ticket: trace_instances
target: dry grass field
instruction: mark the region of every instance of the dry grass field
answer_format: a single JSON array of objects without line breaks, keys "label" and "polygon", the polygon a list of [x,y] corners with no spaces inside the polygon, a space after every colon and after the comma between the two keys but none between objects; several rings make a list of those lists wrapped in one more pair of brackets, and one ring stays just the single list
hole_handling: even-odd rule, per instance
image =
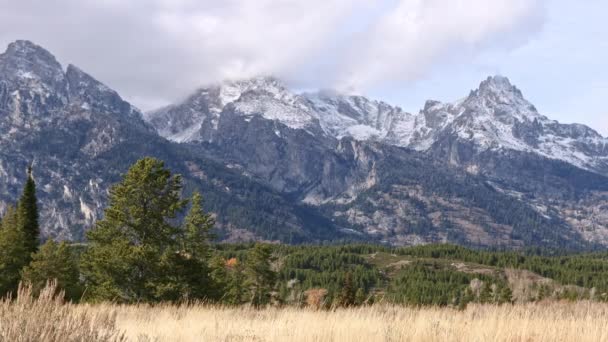
[{"label": "dry grass field", "polygon": [[246,308],[226,308],[192,307],[188,308],[132,306],[104,308],[117,314],[118,329],[124,330],[129,340],[142,341],[330,341],[364,342],[371,341],[561,341],[608,341],[608,305],[584,302],[525,305],[485,306],[470,305],[465,311],[437,308],[425,308],[419,309],[389,306],[378,306],[332,311],[315,311],[303,309],[269,309],[258,311]]},{"label": "dry grass field", "polygon": [[349,342],[388,341],[608,341],[608,304],[588,302],[552,302],[512,305],[469,305],[465,311],[442,308],[413,308],[378,305],[367,307],[329,311],[289,308],[272,308],[257,310],[248,307],[232,308],[199,305],[183,306],[161,305],[84,305],[65,304],[55,296],[53,289],[46,289],[38,300],[33,300],[28,289],[21,289],[19,299],[14,301],[4,300],[0,302],[0,341],[22,342],[39,341],[61,342],[92,341],[227,341],[345,341]]},{"label": "dry grass field", "polygon": [[197,305],[190,306],[150,305],[82,305],[64,304],[49,290],[45,290],[39,300],[32,300],[26,288],[22,290],[17,301],[3,300],[0,304],[0,341],[139,341],[143,342],[160,341],[342,341],[535,341],[608,341],[608,305],[590,302],[564,303],[544,303],[496,306],[486,305],[471,305],[464,311],[441,308],[412,308],[379,305],[368,307],[330,311],[320,311],[293,308],[256,310],[251,308],[226,308]]}]

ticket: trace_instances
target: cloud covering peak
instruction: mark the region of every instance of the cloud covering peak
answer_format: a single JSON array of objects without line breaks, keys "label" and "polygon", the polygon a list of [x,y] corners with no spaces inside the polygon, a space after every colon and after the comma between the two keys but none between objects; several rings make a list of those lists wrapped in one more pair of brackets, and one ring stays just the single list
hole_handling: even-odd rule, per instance
[{"label": "cloud covering peak", "polygon": [[51,2],[21,1],[1,1],[0,22],[0,44],[5,45],[17,39],[30,39],[54,52],[64,64],[73,62],[118,90],[137,105],[148,108],[170,101],[189,92],[194,87],[227,79],[237,79],[263,75],[275,75],[298,87],[321,88],[333,87],[363,91],[375,86],[417,80],[438,63],[449,63],[469,58],[488,48],[511,48],[523,43],[543,24],[543,7],[541,2],[532,0],[459,0],[451,1],[429,0],[307,0],[236,0],[214,1],[176,0],[139,0],[125,1],[59,0]]}]

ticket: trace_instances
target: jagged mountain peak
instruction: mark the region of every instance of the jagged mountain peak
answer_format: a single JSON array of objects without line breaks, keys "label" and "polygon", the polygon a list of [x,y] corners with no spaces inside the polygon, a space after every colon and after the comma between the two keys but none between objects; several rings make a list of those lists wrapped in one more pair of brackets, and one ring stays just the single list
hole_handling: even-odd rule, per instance
[{"label": "jagged mountain peak", "polygon": [[[533,104],[524,98],[523,93],[504,76],[492,76],[482,81],[478,89],[472,91],[465,99],[439,108],[441,113],[446,112],[452,117],[442,129],[443,142],[447,136],[456,137],[460,142],[471,143],[480,151],[495,150],[514,150],[538,154],[548,158],[561,160],[581,168],[606,173],[605,167],[608,154],[604,147],[607,141],[594,131],[586,126],[561,124],[539,113]],[[425,108],[424,115],[433,112]],[[429,108],[441,107],[430,103]],[[424,150],[431,145],[420,145]]]},{"label": "jagged mountain peak", "polygon": [[305,100],[299,95],[293,92],[278,78],[270,76],[260,76],[247,79],[228,80],[200,88],[185,100],[171,106],[148,112],[145,116],[146,120],[152,124],[161,135],[171,140],[179,142],[190,142],[210,139],[210,135],[201,130],[217,130],[221,114],[225,109],[235,113],[248,120],[253,116],[260,115],[267,119],[278,121],[292,128],[305,128],[315,126],[316,117],[312,115]]},{"label": "jagged mountain peak", "polygon": [[461,125],[478,124],[484,121],[499,121],[506,125],[510,126],[520,122],[546,121],[548,119],[540,114],[532,103],[525,99],[522,93],[516,86],[512,85],[508,78],[501,76],[490,76],[486,80],[482,81],[478,89],[471,91],[468,97],[452,104],[452,108],[456,109],[455,113],[459,116],[458,120]]},{"label": "jagged mountain peak", "polygon": [[514,85],[510,81],[507,77],[499,75],[489,76],[481,82],[476,93],[480,96],[499,96],[510,97],[520,99],[524,99],[522,92]]},{"label": "jagged mountain peak", "polygon": [[19,40],[9,44],[5,52],[0,55],[0,76],[5,80],[22,84],[31,85],[35,83],[38,85],[37,89],[41,91],[47,91],[51,88],[63,87],[64,81],[64,75],[61,64],[57,60],[49,51],[27,40]]},{"label": "jagged mountain peak", "polygon": [[40,46],[28,40],[18,40],[9,44],[5,52],[2,56],[5,60],[9,59],[24,60],[31,62],[33,64],[43,64],[61,69],[61,66],[52,53]]},{"label": "jagged mountain peak", "polygon": [[496,75],[492,76],[489,76],[481,82],[479,87],[480,91],[494,91],[498,90],[505,91],[512,91],[513,89],[517,89],[510,81],[507,77],[500,75]]},{"label": "jagged mountain peak", "polygon": [[0,55],[0,113],[8,114],[4,119],[4,125],[14,132],[21,132],[17,127],[32,129],[39,129],[53,120],[60,120],[86,118],[92,113],[99,115],[111,114],[120,120],[127,118],[132,119],[132,124],[149,132],[153,129],[143,121],[140,111],[122,99],[117,93],[74,65],[68,65],[66,71],[52,53],[40,46],[26,40],[18,40],[8,45],[6,52]]},{"label": "jagged mountain peak", "polygon": [[285,101],[292,103],[296,100],[296,96],[290,91],[284,83],[277,78],[272,76],[259,76],[250,79],[230,80],[222,82],[219,86],[219,97],[222,104],[223,105],[236,101],[245,93],[253,93],[257,96],[269,96],[278,100]]},{"label": "jagged mountain peak", "polygon": [[160,134],[172,140],[182,142],[201,140],[215,130],[225,108],[246,120],[257,115],[269,120],[277,121],[291,128],[312,131],[310,127],[319,126],[325,136],[333,138],[353,137],[358,140],[372,140],[423,151],[431,149],[435,143],[449,136],[457,137],[459,141],[470,142],[480,150],[495,149],[507,149],[537,153],[550,158],[559,159],[583,168],[595,170],[605,163],[605,140],[584,125],[562,125],[540,114],[537,110],[523,95],[521,91],[505,76],[490,76],[465,98],[451,103],[428,100],[419,114],[413,115],[395,106],[361,96],[325,89],[314,92],[294,93],[276,77],[257,77],[252,79],[228,81],[200,90],[183,103],[149,114],[148,119]]},{"label": "jagged mountain peak", "polygon": [[482,81],[477,89],[471,92],[466,101],[470,103],[482,101],[484,106],[491,108],[494,108],[498,106],[509,106],[516,107],[516,109],[523,109],[527,112],[536,113],[536,108],[528,101],[524,97],[521,91],[514,85],[510,81],[507,77],[498,75],[494,76],[489,76],[486,80]]}]

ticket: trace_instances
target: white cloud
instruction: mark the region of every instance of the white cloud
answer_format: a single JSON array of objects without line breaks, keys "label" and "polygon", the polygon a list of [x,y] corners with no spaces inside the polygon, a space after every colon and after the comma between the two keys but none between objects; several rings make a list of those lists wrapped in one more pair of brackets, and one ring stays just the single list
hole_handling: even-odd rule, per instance
[{"label": "white cloud", "polygon": [[310,86],[346,85],[364,88],[385,82],[408,81],[422,76],[436,63],[455,56],[468,56],[485,47],[488,41],[499,38],[501,46],[521,43],[520,33],[533,31],[537,16],[542,10],[535,0],[456,0],[452,1],[428,0],[222,0],[130,0],[66,0],[48,1],[26,0],[0,0],[0,44],[5,45],[16,39],[30,39],[54,52],[61,61],[74,63],[144,107],[149,107],[184,95],[198,85],[214,82],[227,78],[242,78],[262,74],[271,74]]},{"label": "white cloud", "polygon": [[415,80],[425,74],[436,63],[447,60],[471,58],[489,45],[510,48],[529,40],[530,34],[538,30],[542,23],[543,10],[541,2],[532,0],[455,0],[451,1],[435,0],[400,0],[393,9],[386,13],[371,30],[362,34],[359,44],[355,46],[341,80],[346,87],[363,88],[385,82],[399,82]]}]

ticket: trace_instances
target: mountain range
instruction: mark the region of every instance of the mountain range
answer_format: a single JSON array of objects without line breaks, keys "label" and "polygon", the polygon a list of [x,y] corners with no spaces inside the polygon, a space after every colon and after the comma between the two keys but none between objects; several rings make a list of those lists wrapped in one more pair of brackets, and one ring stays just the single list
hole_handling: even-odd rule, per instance
[{"label": "mountain range", "polygon": [[15,41],[0,56],[0,210],[15,201],[24,180],[24,170],[33,162],[38,189],[44,235],[78,241],[103,213],[108,190],[136,159],[149,155],[163,159],[172,170],[184,176],[186,193],[198,189],[205,195],[207,208],[216,215],[221,239],[231,241],[265,240],[292,243],[344,241],[378,242],[395,245],[448,242],[477,247],[518,248],[534,246],[575,249],[595,249],[608,246],[608,138],[581,124],[561,124],[542,115],[505,76],[490,76],[464,98],[451,104],[428,100],[420,112],[413,114],[383,102],[330,90],[296,94],[272,76],[230,81],[197,89],[183,101],[144,114],[123,99],[120,95],[72,64],[64,69],[50,52],[28,41]]}]

